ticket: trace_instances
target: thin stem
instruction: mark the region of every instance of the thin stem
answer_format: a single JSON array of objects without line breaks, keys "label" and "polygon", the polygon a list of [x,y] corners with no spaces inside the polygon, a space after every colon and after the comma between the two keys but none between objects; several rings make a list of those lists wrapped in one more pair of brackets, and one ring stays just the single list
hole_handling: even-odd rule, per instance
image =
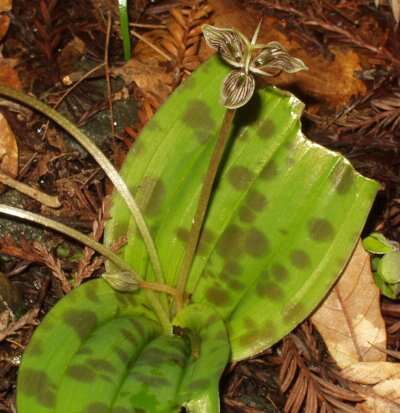
[{"label": "thin stem", "polygon": [[127,5],[127,0],[118,0],[119,6],[120,26],[123,43],[124,57],[127,62],[131,57],[131,44],[129,32],[129,19]]},{"label": "thin stem", "polygon": [[60,208],[61,204],[57,196],[52,196],[42,192],[39,190],[14,179],[0,171],[0,182],[30,197],[47,206],[51,208]]},{"label": "thin stem", "polygon": [[228,142],[236,110],[227,109],[221,126],[218,140],[216,144],[211,158],[206,176],[204,180],[196,210],[193,220],[191,229],[186,247],[186,252],[182,264],[177,287],[178,294],[177,299],[177,311],[183,308],[186,286],[198,244],[206,213],[208,209],[210,199],[216,176],[218,172],[220,164]]},{"label": "thin stem", "polygon": [[[107,258],[122,270],[127,271],[138,281],[139,286],[147,290],[153,290],[170,294],[176,297],[176,291],[162,284],[154,283],[143,281],[139,275],[122,259],[108,248],[89,237],[76,230],[58,222],[34,213],[6,205],[0,203],[0,213],[29,221],[57,231],[91,248]],[[146,291],[148,299],[164,328],[168,331],[170,327],[168,314],[162,306],[153,291]]]},{"label": "thin stem", "polygon": [[152,43],[148,40],[147,40],[145,36],[143,36],[136,31],[132,29],[131,28],[131,33],[150,47],[158,53],[167,60],[169,61],[173,60],[172,59],[169,55],[164,52],[158,47]]},{"label": "thin stem", "polygon": [[92,141],[78,128],[71,122],[56,111],[37,99],[7,87],[0,85],[0,94],[23,103],[33,108],[47,116],[63,128],[75,138],[93,157],[97,161],[120,194],[125,201],[135,220],[140,233],[143,238],[158,283],[165,283],[157,251],[149,230],[142,214],[128,187],[110,161]]},{"label": "thin stem", "polygon": [[115,131],[114,114],[113,110],[112,91],[110,76],[109,59],[109,50],[111,30],[111,25],[112,21],[111,16],[111,12],[108,12],[107,23],[107,27],[105,47],[104,58],[104,67],[107,89],[107,96],[109,108],[110,118],[111,129],[111,133],[113,140],[115,137]]},{"label": "thin stem", "polygon": [[177,290],[174,288],[166,284],[162,284],[144,281],[142,280],[140,281],[139,282],[139,287],[141,288],[148,289],[159,292],[162,292],[166,294],[170,295],[174,298],[176,298],[177,294]]},{"label": "thin stem", "polygon": [[[104,66],[104,63],[101,63],[90,70],[83,75],[73,84],[65,91],[53,106],[53,109],[57,109],[59,106],[63,101],[67,95],[71,93],[73,89],[75,89],[82,82],[100,69]],[[45,139],[47,134],[50,121],[47,121],[44,130],[44,134],[43,132],[42,137],[43,141]],[[70,79],[70,75],[67,76],[63,78],[63,84],[68,78],[68,81],[74,82],[72,81],[74,80]]]}]

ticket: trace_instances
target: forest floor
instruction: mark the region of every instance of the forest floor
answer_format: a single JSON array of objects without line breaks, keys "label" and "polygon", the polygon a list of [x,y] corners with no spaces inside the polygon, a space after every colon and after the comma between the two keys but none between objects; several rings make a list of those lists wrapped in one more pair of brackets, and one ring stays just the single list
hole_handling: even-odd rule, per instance
[{"label": "forest floor", "polygon": [[[0,83],[32,94],[56,108],[89,134],[116,165],[120,166],[127,152],[139,137],[141,129],[178,85],[211,55],[201,38],[201,23],[210,22],[219,26],[235,27],[250,37],[262,16],[261,41],[277,40],[308,65],[309,71],[272,79],[272,83],[296,94],[306,105],[302,119],[303,131],[308,138],[346,156],[360,173],[382,183],[362,236],[378,230],[392,240],[400,242],[400,35],[390,6],[384,3],[378,8],[369,0],[286,0],[247,0],[245,11],[241,0],[172,0],[166,1],[132,0],[129,7],[133,31],[133,60],[124,63],[116,2],[109,0],[0,0]],[[15,412],[16,379],[21,358],[34,330],[52,306],[71,289],[71,278],[81,282],[100,275],[104,264],[87,250],[52,233],[23,223],[1,218],[0,226],[0,412]],[[26,184],[58,197],[63,207],[54,210],[14,190],[1,186],[0,201],[51,217],[101,239],[106,216],[102,202],[112,189],[101,170],[80,146],[43,117],[19,105],[0,98],[0,168]],[[307,319],[294,332],[263,354],[228,367],[221,384],[223,411],[249,413],[315,411],[307,406],[308,394],[314,392],[321,412],[359,411],[356,404],[363,399],[338,372],[313,324]],[[382,296],[380,308],[385,321],[390,361],[395,359],[400,346],[400,303]]]}]

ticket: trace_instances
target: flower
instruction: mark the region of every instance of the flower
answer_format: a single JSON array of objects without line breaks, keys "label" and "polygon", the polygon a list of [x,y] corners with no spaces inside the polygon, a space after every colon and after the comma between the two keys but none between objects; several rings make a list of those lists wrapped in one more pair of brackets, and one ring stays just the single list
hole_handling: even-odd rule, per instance
[{"label": "flower", "polygon": [[258,44],[256,43],[261,24],[261,21],[256,29],[251,42],[238,30],[214,27],[210,25],[202,25],[203,33],[208,46],[217,50],[222,58],[236,69],[230,72],[223,82],[222,95],[224,106],[230,109],[236,109],[245,105],[251,98],[255,89],[255,79],[253,74],[257,74],[271,77],[279,75],[282,71],[293,73],[308,69],[301,59],[292,57],[279,42],[273,41],[267,44]]}]

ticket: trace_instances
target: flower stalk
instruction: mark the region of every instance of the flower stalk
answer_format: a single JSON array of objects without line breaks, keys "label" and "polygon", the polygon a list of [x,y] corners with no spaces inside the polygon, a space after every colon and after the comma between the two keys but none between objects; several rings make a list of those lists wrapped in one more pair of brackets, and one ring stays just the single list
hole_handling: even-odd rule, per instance
[{"label": "flower stalk", "polygon": [[294,73],[307,68],[301,60],[293,57],[277,42],[271,42],[267,44],[258,44],[257,40],[261,25],[260,21],[250,42],[243,34],[236,30],[219,28],[208,25],[203,25],[203,32],[208,46],[217,50],[222,59],[235,68],[224,79],[222,91],[222,102],[227,109],[222,124],[217,142],[213,152],[200,194],[180,272],[177,287],[178,294],[176,306],[177,311],[181,310],[184,304],[187,284],[201,234],[215,181],[231,132],[236,110],[249,102],[255,92],[255,80],[254,75],[277,76],[283,71]]},{"label": "flower stalk", "polygon": [[211,196],[215,181],[230,135],[236,111],[235,109],[227,109],[221,126],[219,136],[211,158],[206,176],[203,183],[189,236],[177,286],[177,300],[176,304],[178,313],[183,308],[186,288],[190,272],[198,245],[205,218],[209,205]]}]

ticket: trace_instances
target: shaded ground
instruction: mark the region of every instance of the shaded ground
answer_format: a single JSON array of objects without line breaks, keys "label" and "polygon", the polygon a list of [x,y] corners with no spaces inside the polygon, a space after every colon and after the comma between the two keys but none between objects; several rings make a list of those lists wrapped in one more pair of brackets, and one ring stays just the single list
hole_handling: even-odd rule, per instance
[{"label": "shaded ground", "polygon": [[[145,123],[167,96],[208,54],[200,44],[194,53],[189,51],[196,33],[182,31],[170,11],[173,6],[191,16],[188,11],[194,5],[205,12],[198,24],[209,18],[222,25],[236,26],[248,34],[264,14],[263,31],[268,41],[276,38],[303,58],[311,69],[309,73],[300,74],[290,83],[286,77],[276,78],[275,83],[295,92],[307,104],[303,119],[303,129],[309,138],[346,155],[360,172],[381,182],[382,187],[368,221],[365,233],[377,228],[390,238],[400,242],[399,176],[400,70],[399,36],[389,7],[376,8],[369,1],[286,1],[252,0],[247,2],[251,8],[245,14],[234,0],[149,2],[141,0],[131,2],[131,20],[154,24],[164,24],[168,30],[161,33],[155,29],[148,37],[154,44],[161,44],[174,58],[167,62],[143,42],[136,42],[135,49],[139,59],[131,68],[134,74],[125,70],[122,79],[113,78],[113,120],[116,126],[111,139],[109,103],[103,65],[60,102],[59,109],[90,134],[114,162],[119,165]],[[9,60],[0,67],[0,82],[21,87],[53,105],[57,104],[70,83],[74,83],[92,69],[104,63],[108,10],[116,16],[116,11],[107,0],[92,1],[92,8],[86,0],[30,0],[14,0],[8,33],[3,40],[3,56]],[[73,272],[78,282],[99,275],[103,264],[89,253],[51,233],[0,218],[0,272],[0,286],[15,317],[23,316],[19,324],[0,319],[0,323],[15,329],[3,337],[0,332],[0,412],[14,412],[16,376],[22,353],[36,325],[58,299],[66,293]],[[19,156],[18,179],[59,196],[64,206],[56,212],[9,189],[0,196],[2,202],[50,215],[100,239],[105,218],[102,206],[104,198],[111,190],[101,171],[80,147],[38,115],[9,105],[0,99],[0,107],[17,137]],[[327,355],[322,342],[307,320],[291,335],[263,355],[229,368],[222,382],[224,412],[283,412],[285,403],[288,411],[295,411],[293,399],[301,397],[295,385],[301,376],[309,391],[317,391],[320,397],[330,401],[331,411],[340,411],[341,402],[351,407],[359,398],[349,391]],[[390,348],[398,351],[400,344],[400,305],[384,298],[381,308],[387,322]],[[114,68],[123,65],[122,49],[116,22],[110,33],[109,65]]]}]

